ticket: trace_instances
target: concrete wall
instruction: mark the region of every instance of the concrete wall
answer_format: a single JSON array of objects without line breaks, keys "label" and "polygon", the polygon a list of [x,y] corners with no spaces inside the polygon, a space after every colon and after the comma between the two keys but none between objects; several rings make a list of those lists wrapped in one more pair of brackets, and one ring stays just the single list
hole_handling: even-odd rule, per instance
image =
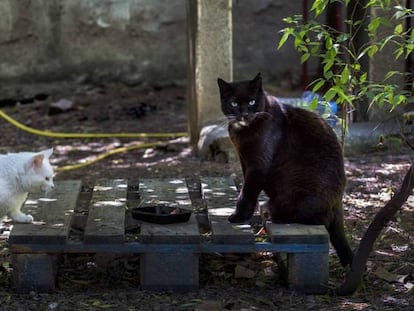
[{"label": "concrete wall", "polygon": [[[144,81],[150,83],[157,82],[168,83],[186,78],[186,0],[17,0],[0,0],[0,83],[46,82],[61,80],[114,80],[132,84]],[[289,48],[278,51],[276,47],[279,29],[283,27],[282,17],[301,12],[301,1],[267,0],[233,0],[234,78],[251,78],[260,70],[266,79],[275,79],[286,76],[286,72],[300,72],[299,56]]]},{"label": "concrete wall", "polygon": [[172,79],[181,78],[185,75],[186,51],[186,23],[185,0],[72,0],[68,1],[62,0],[0,0],[0,60],[0,79],[4,81],[9,79],[22,80],[49,80],[74,78],[86,74],[94,78],[139,80],[140,79]]},{"label": "concrete wall", "polygon": [[302,13],[302,1],[270,0],[233,0],[233,33],[234,79],[251,79],[255,76],[257,72],[261,72],[265,79],[273,81],[277,81],[288,78],[300,79],[301,66],[300,61],[300,56],[294,49],[292,44],[288,43],[278,51],[277,46],[280,36],[279,31],[288,25],[282,20],[284,17]]}]

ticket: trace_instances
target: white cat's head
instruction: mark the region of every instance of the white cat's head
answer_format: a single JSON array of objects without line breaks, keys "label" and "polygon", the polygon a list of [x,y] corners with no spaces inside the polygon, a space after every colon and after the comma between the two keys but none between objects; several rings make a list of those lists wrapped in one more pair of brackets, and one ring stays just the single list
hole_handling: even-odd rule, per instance
[{"label": "white cat's head", "polygon": [[33,153],[27,161],[25,162],[24,167],[25,173],[22,177],[24,180],[25,190],[29,192],[37,192],[39,191],[46,192],[50,190],[54,187],[53,179],[54,173],[52,166],[50,165],[49,158],[53,152],[53,148],[51,148],[37,153]]}]

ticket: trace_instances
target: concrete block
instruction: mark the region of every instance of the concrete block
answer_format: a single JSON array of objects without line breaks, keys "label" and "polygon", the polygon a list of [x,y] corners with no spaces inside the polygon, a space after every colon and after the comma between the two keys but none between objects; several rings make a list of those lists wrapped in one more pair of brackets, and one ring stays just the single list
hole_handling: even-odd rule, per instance
[{"label": "concrete block", "polygon": [[42,292],[52,292],[55,290],[56,270],[56,256],[45,254],[14,254],[12,257],[14,283],[15,287],[18,292],[27,292],[31,291]]},{"label": "concrete block", "polygon": [[287,257],[288,283],[290,288],[296,291],[308,294],[324,294],[327,292],[329,275],[328,264],[328,253],[290,253]]},{"label": "concrete block", "polygon": [[229,137],[227,126],[218,124],[213,124],[211,125],[205,126],[201,129],[200,136],[197,146],[198,152],[198,156],[203,160],[214,160],[214,161],[227,163],[230,161],[237,161],[236,151]]},{"label": "concrete block", "polygon": [[140,258],[140,266],[141,288],[145,290],[164,291],[172,290],[170,291],[183,292],[197,290],[199,286],[199,276],[198,272],[199,268],[199,254],[167,253],[143,253]]}]

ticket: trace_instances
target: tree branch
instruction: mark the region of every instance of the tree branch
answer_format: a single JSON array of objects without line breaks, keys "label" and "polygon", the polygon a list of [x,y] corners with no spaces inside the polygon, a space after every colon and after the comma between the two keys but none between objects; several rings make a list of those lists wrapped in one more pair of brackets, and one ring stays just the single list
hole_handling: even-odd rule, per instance
[{"label": "tree branch", "polygon": [[412,163],[410,169],[406,174],[400,189],[376,215],[362,238],[353,260],[352,266],[345,278],[344,282],[335,292],[339,295],[349,295],[353,293],[357,290],[359,284],[361,283],[367,260],[370,253],[372,251],[373,245],[382,230],[406,201],[410,194],[411,194],[414,187],[414,163]]}]

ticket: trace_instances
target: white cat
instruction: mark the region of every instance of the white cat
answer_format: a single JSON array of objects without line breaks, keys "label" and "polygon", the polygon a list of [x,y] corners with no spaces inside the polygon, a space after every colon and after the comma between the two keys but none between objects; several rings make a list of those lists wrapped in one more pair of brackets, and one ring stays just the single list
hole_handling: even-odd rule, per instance
[{"label": "white cat", "polygon": [[20,211],[21,208],[26,199],[29,192],[46,192],[50,190],[54,187],[53,180],[53,169],[49,162],[49,158],[54,150],[52,148],[39,152],[24,152],[4,154],[0,155],[0,211],[3,215],[7,214],[14,222],[25,223],[32,223],[33,217]]}]

